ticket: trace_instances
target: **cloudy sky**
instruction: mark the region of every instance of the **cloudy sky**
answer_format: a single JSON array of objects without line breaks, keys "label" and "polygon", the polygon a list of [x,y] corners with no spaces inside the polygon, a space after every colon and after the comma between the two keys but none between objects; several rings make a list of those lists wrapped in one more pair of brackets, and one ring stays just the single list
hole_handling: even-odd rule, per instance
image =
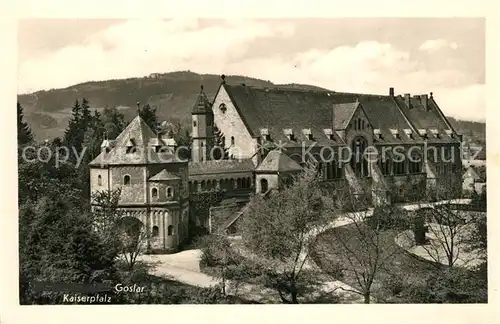
[{"label": "cloudy sky", "polygon": [[394,87],[397,94],[408,93],[432,93],[446,114],[469,120],[485,120],[486,111],[485,96],[485,25],[483,19],[462,18],[430,19],[351,19],[338,19],[204,20],[21,20],[19,24],[18,93],[25,93],[45,89],[66,87],[80,82],[141,76],[179,70],[190,70],[197,73],[236,74],[254,77],[278,83],[302,83],[320,86],[336,91],[374,93],[386,94],[390,86]]}]

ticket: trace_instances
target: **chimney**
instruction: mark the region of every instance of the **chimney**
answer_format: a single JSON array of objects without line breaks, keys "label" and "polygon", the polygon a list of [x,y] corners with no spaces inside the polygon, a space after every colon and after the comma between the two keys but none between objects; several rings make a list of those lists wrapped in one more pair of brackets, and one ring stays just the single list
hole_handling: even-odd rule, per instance
[{"label": "chimney", "polygon": [[407,94],[404,94],[405,103],[408,108],[412,108],[410,106],[410,101],[411,95],[409,93],[405,93]]},{"label": "chimney", "polygon": [[428,110],[428,95],[426,94],[424,94],[420,96],[421,100],[421,102],[423,106],[426,111]]},{"label": "chimney", "polygon": [[391,87],[389,89],[389,95],[390,97],[394,97],[394,89],[395,88]]}]

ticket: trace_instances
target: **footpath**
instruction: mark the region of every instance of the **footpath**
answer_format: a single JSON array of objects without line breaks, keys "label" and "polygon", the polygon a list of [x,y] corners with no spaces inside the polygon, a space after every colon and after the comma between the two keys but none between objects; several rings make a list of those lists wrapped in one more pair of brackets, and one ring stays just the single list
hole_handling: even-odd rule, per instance
[{"label": "footpath", "polygon": [[[199,265],[202,250],[194,249],[166,255],[141,255],[140,260],[156,265],[151,272],[156,275],[161,276],[190,285],[207,288],[214,286],[220,283],[218,279],[201,272]],[[235,292],[228,288],[227,293],[237,295],[243,298],[263,303],[281,303],[281,300],[276,292],[257,285],[247,284],[240,284]],[[363,295],[353,292],[358,290],[340,281],[329,281],[323,283],[322,291],[318,293],[322,295],[329,294],[335,294],[339,299],[339,303],[363,303]],[[363,212],[347,213],[342,215],[338,218],[327,225],[310,231],[307,235],[316,236],[329,229],[347,225],[351,223],[358,217],[370,217],[373,213],[373,208]],[[451,201],[439,201],[439,202],[420,204],[410,204],[400,205],[403,209],[411,210],[438,205],[450,202]],[[469,203],[470,199],[452,200],[453,203]],[[317,266],[309,260],[304,266],[308,268]],[[307,251],[304,251],[301,257],[305,257]]]}]

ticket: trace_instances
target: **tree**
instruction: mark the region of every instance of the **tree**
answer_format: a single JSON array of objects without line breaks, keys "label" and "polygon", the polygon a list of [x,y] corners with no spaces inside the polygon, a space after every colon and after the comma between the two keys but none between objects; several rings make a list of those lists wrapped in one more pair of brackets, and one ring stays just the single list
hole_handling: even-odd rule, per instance
[{"label": "tree", "polygon": [[17,128],[18,136],[17,134],[18,145],[23,145],[29,143],[33,141],[33,135],[29,126],[27,122],[24,121],[24,115],[23,108],[19,102],[17,104]]},{"label": "tree", "polygon": [[147,228],[143,225],[141,221],[133,217],[122,217],[118,223],[118,234],[121,250],[121,254],[123,258],[128,266],[128,270],[132,271],[137,261],[138,256],[144,251],[149,235]]},{"label": "tree", "polygon": [[317,285],[316,279],[305,266],[310,257],[308,248],[315,239],[313,232],[326,225],[328,219],[331,215],[331,202],[324,196],[319,184],[319,179],[314,167],[308,167],[290,186],[278,191],[273,192],[269,199],[260,195],[254,195],[248,205],[248,216],[243,218],[241,227],[243,244],[250,255],[254,256],[252,260],[260,270],[262,283],[267,287],[276,290],[284,303],[299,303],[299,296],[303,296]]},{"label": "tree", "polygon": [[156,113],[156,108],[152,108],[148,103],[141,108],[139,110],[139,115],[144,121],[152,130],[156,131],[159,125],[158,120]]},{"label": "tree", "polygon": [[51,191],[46,191],[43,197],[39,197],[36,201],[30,200],[21,205],[19,221],[20,235],[19,247],[20,257],[20,291],[21,303],[27,304],[38,303],[57,303],[62,294],[38,292],[32,289],[35,281],[59,283],[82,283],[107,282],[113,279],[116,274],[114,260],[107,252],[107,248],[99,239],[92,229],[92,222],[87,210],[75,203],[75,197],[69,197],[64,186],[56,187]]},{"label": "tree", "polygon": [[227,159],[229,159],[229,152],[225,145],[224,135],[223,134],[217,126],[214,126],[214,154],[213,158],[216,160]]},{"label": "tree", "polygon": [[366,208],[360,208],[360,204],[365,207],[370,205],[369,200],[353,195],[343,195],[337,195],[336,199],[340,199],[342,205],[357,205],[350,207],[342,208],[349,210],[359,210],[354,212],[345,213],[344,217],[349,225],[334,228],[323,234],[321,239],[321,243],[316,246],[315,258],[319,266],[332,278],[347,277],[353,282],[354,289],[340,287],[340,289],[362,295],[365,303],[371,303],[375,282],[388,272],[387,268],[399,250],[388,248],[383,236],[384,231],[389,228],[401,226],[403,217],[389,217],[385,218],[379,213],[392,209],[388,206],[381,207],[371,218]]},{"label": "tree", "polygon": [[226,288],[228,280],[232,278],[231,273],[233,271],[237,271],[236,267],[242,262],[241,256],[236,253],[227,237],[222,235],[209,235],[204,237],[203,237],[200,243],[201,245],[202,256],[200,261],[200,265],[209,267],[213,270],[212,274],[221,281],[222,294],[226,297]]},{"label": "tree", "polygon": [[124,115],[115,107],[111,108],[106,107],[102,112],[101,118],[105,133],[109,139],[114,139],[124,130],[126,126],[125,119]]},{"label": "tree", "polygon": [[[87,99],[83,98],[81,105],[77,99],[72,108],[72,116],[67,127],[65,131],[64,138],[63,142],[67,148],[71,150],[73,149],[80,154],[82,152],[83,144],[85,138],[85,134],[90,125],[92,121],[92,117],[90,111],[89,103]],[[75,157],[73,153],[71,157]]]}]

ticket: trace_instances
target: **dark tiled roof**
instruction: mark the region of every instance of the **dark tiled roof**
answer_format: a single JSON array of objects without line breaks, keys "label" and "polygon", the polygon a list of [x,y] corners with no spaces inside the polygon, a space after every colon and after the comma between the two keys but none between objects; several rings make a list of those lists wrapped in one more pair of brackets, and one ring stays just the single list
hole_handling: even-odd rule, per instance
[{"label": "dark tiled roof", "polygon": [[196,114],[197,113],[203,113],[211,111],[211,105],[209,100],[202,87],[196,99],[192,109],[192,113]]},{"label": "dark tiled roof", "polygon": [[484,182],[486,182],[486,166],[475,166],[477,167],[473,167],[474,171],[475,171],[479,178],[478,180],[480,180]]},{"label": "dark tiled roof", "polygon": [[480,160],[486,160],[486,150],[483,148],[482,147],[477,155],[476,155],[475,159]]},{"label": "dark tiled roof", "polygon": [[[405,136],[403,130],[412,128],[393,98],[389,96],[351,93],[344,93],[329,91],[316,91],[293,89],[287,89],[276,87],[266,88],[250,86],[224,84],[224,87],[241,115],[253,136],[260,136],[260,129],[267,128],[273,142],[290,142],[284,133],[283,129],[292,129],[296,140],[301,142],[307,139],[302,133],[302,129],[311,129],[314,141],[319,145],[343,145],[343,140],[334,132],[335,141],[330,140],[324,133],[324,129],[332,128],[333,124],[337,130],[345,128],[355,110],[360,104],[373,128],[381,129],[384,135],[390,135],[389,129],[398,129],[403,138],[391,142],[406,142],[423,141],[416,133],[412,139]],[[429,117],[424,113],[424,117],[417,116],[414,118],[438,118],[438,116]],[[382,138],[391,138],[391,136],[382,136]],[[335,114],[335,123],[333,122]]]},{"label": "dark tiled roof", "polygon": [[[112,142],[113,146],[109,153],[101,152],[89,165],[115,165],[138,164],[149,164],[162,163],[177,162],[174,152],[170,151],[166,149],[160,153],[155,152],[153,147],[149,146],[150,139],[157,136],[144,121],[140,116],[136,116],[129,124],[121,134]],[[136,148],[136,153],[127,153],[126,148],[129,142],[133,142]]]},{"label": "dark tiled roof", "polygon": [[251,159],[233,159],[229,160],[212,160],[197,162],[189,162],[189,175],[199,175],[221,173],[253,172],[255,167]]},{"label": "dark tiled roof", "polygon": [[359,106],[359,102],[354,102],[352,103],[348,103],[334,104],[333,107],[335,112],[334,125],[335,129],[337,130],[341,130],[345,129],[348,125],[354,113],[358,107]]},{"label": "dark tiled roof", "polygon": [[295,161],[293,160],[285,154],[278,150],[271,150],[267,155],[261,163],[256,169],[256,171],[267,172],[288,172],[301,171],[302,167]]},{"label": "dark tiled roof", "polygon": [[[432,98],[427,98],[427,110],[424,106],[419,96],[410,97],[410,108],[406,105],[404,97],[398,96],[393,97],[399,107],[403,112],[413,126],[418,129],[425,129],[428,135],[428,141],[436,143],[445,143],[458,141],[458,136],[454,131],[447,123],[444,116],[442,116],[439,108]],[[439,138],[433,137],[431,130],[436,129],[439,134]],[[446,133],[446,131],[452,131],[453,137]]]},{"label": "dark tiled roof", "polygon": [[173,180],[178,180],[182,179],[178,176],[174,174],[170,173],[164,169],[158,173],[149,179],[149,180],[154,181]]}]

